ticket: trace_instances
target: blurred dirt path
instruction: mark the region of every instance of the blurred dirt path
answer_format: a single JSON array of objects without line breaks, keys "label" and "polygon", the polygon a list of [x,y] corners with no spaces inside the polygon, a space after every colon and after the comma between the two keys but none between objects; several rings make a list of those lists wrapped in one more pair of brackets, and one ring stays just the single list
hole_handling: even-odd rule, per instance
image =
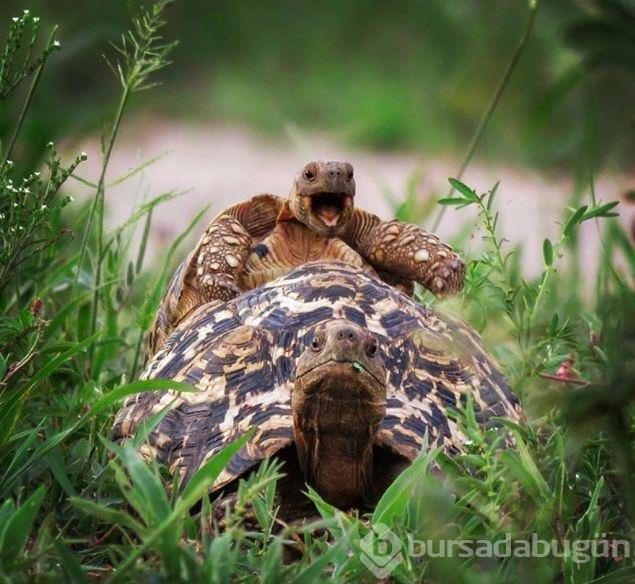
[{"label": "blurred dirt path", "polygon": [[[356,204],[388,219],[393,213],[387,193],[399,202],[403,199],[413,175],[421,177],[416,187],[422,198],[445,196],[448,190],[447,178],[456,174],[460,162],[428,157],[411,153],[372,153],[350,150],[322,136],[308,135],[273,142],[237,127],[209,126],[152,118],[124,127],[110,166],[109,177],[110,183],[153,157],[162,157],[130,179],[106,191],[108,226],[121,225],[141,201],[169,191],[187,191],[183,196],[163,204],[155,210],[149,252],[155,259],[187,225],[200,209],[209,204],[205,222],[226,206],[261,192],[270,192],[286,196],[296,172],[310,159],[345,159],[354,165],[357,184]],[[571,180],[565,177],[545,177],[530,171],[500,166],[487,166],[475,161],[465,175],[464,181],[479,192],[485,192],[499,181],[498,204],[502,234],[511,242],[523,244],[523,266],[528,276],[537,273],[541,266],[542,242],[545,237],[557,237],[559,227],[555,224],[572,194]],[[635,177],[613,177],[598,177],[595,186],[598,201],[617,200],[625,190],[635,186]],[[451,237],[476,218],[469,211],[448,209],[438,232],[443,238]],[[597,260],[599,247],[597,228],[589,221],[582,230],[583,255],[590,270]],[[89,154],[89,160],[80,167],[80,175],[91,180],[96,181],[100,163],[99,143],[94,139],[79,146]],[[481,244],[480,233],[475,233],[469,240],[469,254],[476,254]],[[622,221],[633,220],[635,212],[622,206]],[[203,221],[194,231],[196,239],[205,226]]]}]

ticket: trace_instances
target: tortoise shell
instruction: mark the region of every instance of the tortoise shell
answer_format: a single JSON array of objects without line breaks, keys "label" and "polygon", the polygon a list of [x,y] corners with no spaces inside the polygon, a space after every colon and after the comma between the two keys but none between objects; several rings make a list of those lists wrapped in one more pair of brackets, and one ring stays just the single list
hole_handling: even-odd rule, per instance
[{"label": "tortoise shell", "polygon": [[448,452],[460,451],[466,439],[450,412],[467,405],[473,408],[478,423],[489,424],[493,416],[518,421],[522,418],[517,399],[492,360],[487,356],[476,333],[462,323],[424,307],[366,271],[340,262],[315,262],[296,268],[285,276],[226,302],[215,302],[198,307],[180,323],[148,365],[141,378],[166,378],[188,382],[196,392],[158,391],[141,393],[128,399],[116,418],[112,436],[117,440],[133,435],[139,424],[163,408],[169,409],[150,435],[144,452],[169,466],[185,481],[220,449],[253,427],[256,433],[234,457],[212,487],[216,491],[249,470],[260,461],[294,444],[293,415],[291,401],[298,358],[309,345],[315,327],[336,319],[354,324],[374,334],[385,371],[386,387],[385,413],[375,437],[376,446],[405,460],[412,461],[424,446],[440,446]]}]

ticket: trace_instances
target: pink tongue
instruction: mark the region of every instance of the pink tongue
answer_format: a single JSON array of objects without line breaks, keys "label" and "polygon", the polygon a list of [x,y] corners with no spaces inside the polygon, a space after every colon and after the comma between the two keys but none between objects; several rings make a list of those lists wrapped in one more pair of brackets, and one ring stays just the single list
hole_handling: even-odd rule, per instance
[{"label": "pink tongue", "polygon": [[320,208],[318,213],[326,225],[331,226],[335,225],[339,217],[339,208],[332,206],[324,206]]}]

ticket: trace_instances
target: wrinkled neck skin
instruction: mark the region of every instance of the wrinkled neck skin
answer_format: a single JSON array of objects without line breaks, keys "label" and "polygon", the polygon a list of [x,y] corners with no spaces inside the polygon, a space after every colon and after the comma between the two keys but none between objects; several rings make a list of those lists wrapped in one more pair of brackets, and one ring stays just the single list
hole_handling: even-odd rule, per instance
[{"label": "wrinkled neck skin", "polygon": [[337,385],[346,385],[345,381],[334,376],[321,382],[319,386],[309,393],[297,392],[293,403],[295,440],[299,461],[307,482],[328,502],[344,510],[363,504],[371,499],[371,482],[373,466],[373,446],[380,422],[385,415],[385,400],[373,402],[355,398],[357,391]]}]

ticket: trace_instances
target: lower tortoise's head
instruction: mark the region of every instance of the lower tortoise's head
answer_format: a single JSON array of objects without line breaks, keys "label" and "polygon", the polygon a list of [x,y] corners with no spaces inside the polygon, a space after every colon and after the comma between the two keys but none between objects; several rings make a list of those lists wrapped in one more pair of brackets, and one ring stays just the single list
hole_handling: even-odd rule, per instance
[{"label": "lower tortoise's head", "polygon": [[309,345],[299,357],[296,368],[294,392],[308,395],[320,391],[324,387],[333,387],[335,391],[331,394],[334,399],[352,400],[359,399],[368,400],[385,399],[386,370],[380,354],[376,337],[369,331],[349,321],[343,320],[331,320],[319,325],[311,332]]},{"label": "lower tortoise's head", "polygon": [[382,420],[386,413],[386,370],[376,337],[370,332],[348,321],[334,320],[319,324],[311,334],[309,344],[298,359],[291,399],[294,435],[299,463],[307,481],[329,502],[341,508],[348,508],[369,497],[371,486],[373,446]]},{"label": "lower tortoise's head", "polygon": [[347,162],[331,161],[315,161],[307,163],[295,179],[289,198],[290,208],[295,218],[317,234],[327,237],[333,237],[342,235],[349,223],[353,212],[353,202],[355,194],[355,184],[353,166]]}]

